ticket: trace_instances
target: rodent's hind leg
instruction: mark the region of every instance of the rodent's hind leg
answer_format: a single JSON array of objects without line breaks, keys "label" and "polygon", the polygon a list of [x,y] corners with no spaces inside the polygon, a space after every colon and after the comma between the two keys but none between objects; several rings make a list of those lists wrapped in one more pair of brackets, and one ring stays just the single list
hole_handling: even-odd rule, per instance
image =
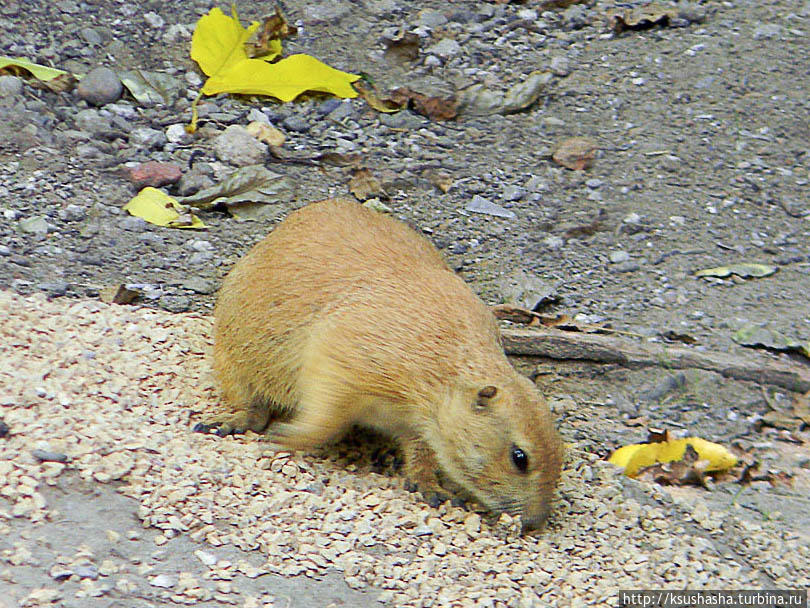
[{"label": "rodent's hind leg", "polygon": [[406,476],[406,489],[410,491],[419,491],[427,503],[434,508],[452,498],[441,486],[438,478],[439,466],[433,450],[418,436],[400,437],[400,442],[404,458],[404,465]]},{"label": "rodent's hind leg", "polygon": [[208,433],[215,429],[215,434],[221,437],[236,434],[240,434],[249,430],[259,433],[263,432],[267,426],[271,413],[271,408],[266,404],[255,399],[247,408],[222,414],[207,421],[197,423],[193,428],[194,432]]}]

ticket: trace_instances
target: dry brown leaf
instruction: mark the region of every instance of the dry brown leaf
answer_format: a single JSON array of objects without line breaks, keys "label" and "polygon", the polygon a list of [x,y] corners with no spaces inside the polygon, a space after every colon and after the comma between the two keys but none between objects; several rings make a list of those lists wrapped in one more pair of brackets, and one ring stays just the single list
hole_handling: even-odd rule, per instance
[{"label": "dry brown leaf", "polygon": [[99,290],[99,299],[104,302],[110,304],[129,304],[142,294],[138,291],[129,289],[122,284],[117,285],[112,285],[104,287]]},{"label": "dry brown leaf", "polygon": [[556,145],[552,153],[553,160],[560,165],[573,170],[584,170],[592,166],[598,146],[592,139],[585,137],[573,137],[561,141]]},{"label": "dry brown leaf", "polygon": [[608,15],[608,26],[618,34],[626,30],[642,30],[649,29],[657,25],[666,27],[670,21],[678,16],[677,9],[657,4],[649,4],[649,5],[633,8],[626,8],[609,12]]},{"label": "dry brown leaf", "polygon": [[419,56],[420,47],[419,42],[420,40],[418,35],[407,31],[400,36],[386,42],[384,53],[384,59],[390,62],[403,64],[415,61]]},{"label": "dry brown leaf", "polygon": [[443,193],[447,193],[452,186],[454,181],[452,175],[444,171],[436,169],[425,169],[422,174],[423,177],[430,181],[431,184]]},{"label": "dry brown leaf", "polygon": [[256,34],[256,42],[246,43],[246,50],[249,57],[260,57],[279,52],[278,41],[297,34],[297,28],[289,24],[281,12],[280,7],[276,5],[275,14],[264,18],[262,24]]},{"label": "dry brown leaf", "polygon": [[361,168],[352,171],[352,176],[348,185],[350,191],[358,200],[363,201],[374,198],[388,198],[387,194],[383,188],[379,180],[366,168]]},{"label": "dry brown leaf", "polygon": [[49,81],[31,80],[27,83],[34,88],[46,90],[56,93],[68,92],[74,89],[77,83],[77,80],[73,74],[68,73],[57,76]]},{"label": "dry brown leaf", "polygon": [[663,485],[693,485],[706,486],[706,468],[709,464],[709,460],[701,460],[697,452],[691,445],[687,445],[682,459],[678,461],[659,463],[640,470],[636,478],[650,480]]},{"label": "dry brown leaf", "polygon": [[585,236],[591,236],[601,230],[605,230],[604,221],[607,217],[607,213],[604,208],[600,208],[597,213],[596,217],[590,222],[586,224],[567,228],[562,235],[566,238],[579,238]]},{"label": "dry brown leaf", "polygon": [[540,8],[544,10],[555,8],[567,8],[570,6],[577,4],[583,4],[589,0],[546,0],[540,4]]},{"label": "dry brown leaf", "polygon": [[384,98],[375,90],[362,81],[356,81],[353,86],[370,107],[380,112],[389,113],[400,111],[405,108],[407,104],[407,100],[400,99],[396,101],[389,98]]},{"label": "dry brown leaf", "polygon": [[453,96],[444,98],[438,97],[430,97],[414,91],[405,87],[401,87],[390,92],[390,99],[395,103],[400,103],[404,106],[406,105],[414,111],[427,117],[433,120],[449,120],[455,118],[458,113],[458,100]]}]

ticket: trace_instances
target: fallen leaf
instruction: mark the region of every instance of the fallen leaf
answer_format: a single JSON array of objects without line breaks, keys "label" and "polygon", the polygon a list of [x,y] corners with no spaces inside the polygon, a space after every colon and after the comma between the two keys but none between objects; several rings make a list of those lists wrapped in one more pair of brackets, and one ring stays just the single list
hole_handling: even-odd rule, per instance
[{"label": "fallen leaf", "polygon": [[394,100],[390,98],[384,98],[375,90],[362,81],[357,81],[353,86],[368,105],[374,110],[385,113],[392,113],[397,112],[407,107],[408,99],[402,99]]},{"label": "fallen leaf", "polygon": [[209,77],[202,89],[203,95],[212,95],[220,93],[235,93],[271,96],[285,102],[291,101],[304,92],[313,91],[330,93],[338,97],[347,98],[355,98],[359,93],[350,85],[361,76],[346,73],[331,67],[308,55],[296,54],[272,64],[260,59],[245,59]]},{"label": "fallen leaf", "polygon": [[247,125],[246,130],[255,138],[273,147],[278,147],[284,144],[286,137],[280,130],[265,122],[253,121]]},{"label": "fallen leaf", "polygon": [[147,187],[143,189],[124,206],[124,210],[128,211],[131,215],[141,218],[148,222],[159,226],[177,228],[191,228],[198,229],[206,227],[204,223],[176,200],[162,191],[152,187]]},{"label": "fallen leaf", "polygon": [[558,8],[566,8],[575,4],[580,4],[590,1],[588,0],[546,0],[540,4],[541,9]]},{"label": "fallen leaf", "polygon": [[634,478],[640,469],[659,463],[678,461],[683,459],[687,446],[691,446],[696,452],[700,459],[708,461],[704,470],[708,472],[727,470],[737,464],[737,458],[721,445],[700,438],[692,437],[661,442],[628,445],[616,450],[609,459],[611,463],[624,468],[625,475]]},{"label": "fallen leaf", "polygon": [[598,232],[606,229],[605,224],[605,220],[607,217],[607,213],[604,208],[600,208],[593,220],[592,220],[586,224],[569,227],[563,232],[563,236],[567,239],[574,238],[580,238],[586,236],[591,236]]},{"label": "fallen leaf", "polygon": [[443,193],[448,193],[454,182],[452,175],[442,170],[432,169],[431,168],[423,170],[422,177],[426,178],[431,184]]},{"label": "fallen leaf", "polygon": [[477,115],[508,114],[524,110],[536,102],[545,86],[553,77],[552,72],[534,71],[529,74],[525,80],[514,85],[505,92],[492,91],[483,84],[476,84],[462,91],[459,97],[459,113],[467,115]]},{"label": "fallen leaf", "polygon": [[608,26],[618,34],[626,30],[642,30],[649,29],[657,25],[666,27],[672,19],[677,17],[677,9],[657,4],[649,4],[640,7],[619,9],[608,13]]},{"label": "fallen leaf", "polygon": [[219,183],[187,197],[178,198],[183,204],[205,210],[211,209],[218,205],[225,205],[230,214],[251,219],[269,214],[274,216],[279,212],[278,208],[270,208],[273,204],[290,201],[294,195],[294,185],[289,177],[270,171],[262,165],[251,165],[235,170]]},{"label": "fallen leaf", "polygon": [[410,32],[406,32],[394,38],[389,40],[385,43],[385,49],[383,54],[385,61],[402,64],[409,63],[418,59],[420,48],[420,40],[417,34]]},{"label": "fallen leaf", "polygon": [[671,329],[666,331],[658,333],[662,338],[670,342],[681,342],[687,344],[694,344],[698,342],[693,336],[686,334],[680,333]]},{"label": "fallen leaf", "polygon": [[24,59],[6,57],[0,55],[0,75],[14,75],[24,77],[28,77],[32,76],[40,81],[47,82],[61,76],[70,75],[65,71],[33,63]]},{"label": "fallen leaf", "polygon": [[705,269],[695,272],[695,277],[709,277],[724,278],[733,274],[745,278],[760,278],[769,276],[777,272],[778,267],[754,263],[742,263]]},{"label": "fallen leaf", "polygon": [[782,352],[797,352],[805,356],[810,357],[810,343],[803,343],[787,337],[780,333],[770,329],[755,325],[749,325],[738,330],[732,336],[732,340],[740,345]]},{"label": "fallen leaf", "polygon": [[384,190],[379,180],[366,168],[352,170],[352,176],[349,182],[348,187],[350,191],[359,201],[363,201],[374,198],[388,198],[387,194]]},{"label": "fallen leaf", "polygon": [[[202,95],[213,95],[219,93],[233,93],[271,96],[285,102],[290,101],[306,91],[327,92],[339,97],[352,98],[358,94],[350,85],[360,77],[330,67],[311,56],[300,54],[291,56],[271,64],[267,61],[277,57],[276,50],[281,53],[280,41],[277,46],[268,40],[266,47],[268,53],[258,58],[251,58],[244,46],[259,27],[259,22],[254,22],[247,28],[242,27],[234,5],[231,17],[226,16],[217,6],[198,20],[192,39],[191,56],[209,78],[204,84],[200,93],[192,104],[192,119],[186,130],[191,133],[195,132],[198,118],[197,105]],[[278,19],[265,20],[267,35],[291,33],[292,29],[277,12]]]},{"label": "fallen leaf", "polygon": [[197,23],[192,37],[191,58],[197,62],[203,72],[209,76],[218,74],[238,63],[249,59],[245,50],[244,45],[252,34],[259,28],[259,22],[253,22],[247,29],[241,26],[235,4],[232,8],[232,16],[228,17],[217,7],[212,8],[210,12],[199,19]]},{"label": "fallen leaf", "polygon": [[60,93],[72,91],[75,87],[78,81],[74,75],[69,73],[65,73],[57,76],[47,81],[33,80],[30,84],[32,87],[46,90],[56,93]]},{"label": "fallen leaf", "polygon": [[252,38],[246,44],[246,53],[251,58],[260,58],[268,61],[280,56],[282,51],[281,40],[297,34],[297,28],[288,24],[279,7],[276,5],[275,14],[265,17],[260,27],[255,33],[255,42]]},{"label": "fallen leaf", "polygon": [[594,141],[586,137],[572,137],[560,141],[555,147],[552,153],[552,159],[558,164],[572,170],[585,170],[592,166],[598,146]]},{"label": "fallen leaf", "polygon": [[142,294],[140,291],[128,289],[124,284],[120,284],[116,285],[111,285],[104,287],[99,290],[99,299],[103,302],[110,304],[129,304]]},{"label": "fallen leaf", "polygon": [[428,96],[414,91],[406,87],[403,87],[392,90],[389,94],[391,102],[406,107],[433,120],[449,120],[455,118],[458,113],[458,103],[456,98],[452,96],[443,98],[436,96]]},{"label": "fallen leaf", "polygon": [[136,69],[121,72],[117,74],[123,85],[138,102],[145,106],[164,105],[171,105],[178,97],[182,88],[179,80],[169,74]]}]

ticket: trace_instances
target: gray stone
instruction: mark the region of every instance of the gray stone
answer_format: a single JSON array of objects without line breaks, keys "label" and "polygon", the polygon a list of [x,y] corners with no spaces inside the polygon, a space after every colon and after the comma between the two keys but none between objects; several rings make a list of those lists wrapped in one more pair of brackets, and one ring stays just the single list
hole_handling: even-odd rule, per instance
[{"label": "gray stone", "polygon": [[183,175],[177,184],[177,191],[180,196],[191,196],[199,191],[214,185],[214,181],[208,176],[197,171],[195,166],[195,171]]},{"label": "gray stone", "polygon": [[144,20],[150,27],[154,29],[158,29],[162,28],[165,24],[164,20],[161,16],[154,12],[148,12],[143,15]]},{"label": "gray stone", "polygon": [[18,225],[21,231],[32,234],[44,235],[53,230],[53,226],[49,224],[43,216],[34,216],[19,221]]},{"label": "gray stone", "polygon": [[217,288],[216,283],[198,276],[193,276],[183,281],[181,285],[182,287],[196,293],[207,295],[215,292]]},{"label": "gray stone", "polygon": [[93,134],[103,131],[112,130],[112,124],[107,116],[102,117],[97,110],[93,109],[81,110],[75,114],[74,119],[76,127],[82,131]]},{"label": "gray stone", "polygon": [[11,255],[11,251],[10,248],[5,245],[0,245],[0,256],[6,257]]},{"label": "gray stone", "polygon": [[760,40],[771,39],[777,37],[781,34],[782,29],[780,25],[771,23],[769,24],[763,24],[755,29],[752,35],[755,40]]},{"label": "gray stone", "polygon": [[95,106],[100,106],[117,101],[120,97],[123,91],[123,86],[120,80],[114,71],[105,67],[99,67],[92,70],[81,79],[76,88],[77,95],[82,99]]},{"label": "gray stone", "polygon": [[214,147],[217,158],[224,162],[228,162],[238,166],[244,166],[262,163],[267,151],[267,146],[256,139],[243,127],[238,125],[231,125],[214,139]]},{"label": "gray stone", "polygon": [[165,134],[166,139],[169,143],[178,144],[182,144],[189,143],[192,139],[192,135],[187,132],[184,124],[173,124],[166,127]]},{"label": "gray stone", "polygon": [[143,148],[149,150],[161,147],[167,143],[166,135],[162,131],[146,127],[138,127],[131,132],[129,139],[131,144],[139,148]]},{"label": "gray stone", "polygon": [[91,45],[96,46],[101,45],[103,38],[96,29],[89,27],[85,27],[80,30],[79,34],[82,39],[87,43]]},{"label": "gray stone", "polygon": [[592,179],[588,179],[585,183],[588,188],[595,189],[599,188],[603,185],[603,181],[597,178],[590,178]]},{"label": "gray stone", "polygon": [[415,114],[409,110],[403,111],[391,114],[381,114],[378,118],[380,123],[390,128],[401,129],[413,129],[422,127],[427,120]]},{"label": "gray stone", "polygon": [[37,284],[37,288],[51,296],[58,297],[66,295],[69,287],[69,283],[62,281],[58,281],[54,282],[46,282]]},{"label": "gray stone", "polygon": [[426,53],[436,55],[445,58],[454,56],[461,52],[461,45],[456,40],[448,38],[444,38],[426,49]]},{"label": "gray stone", "polygon": [[544,239],[544,243],[549,249],[553,250],[557,250],[563,247],[564,241],[562,237],[558,236],[549,236]]},{"label": "gray stone", "polygon": [[188,265],[201,265],[207,263],[214,258],[214,253],[210,251],[198,251],[191,255],[188,260]]},{"label": "gray stone", "polygon": [[333,23],[350,14],[353,8],[352,4],[343,0],[322,0],[320,1],[313,1],[305,3],[302,8],[303,12],[303,17],[305,22],[322,22]]},{"label": "gray stone", "polygon": [[475,195],[465,208],[468,211],[475,213],[484,214],[504,218],[511,219],[516,217],[515,213],[479,195]]},{"label": "gray stone", "polygon": [[562,76],[566,76],[571,73],[570,63],[566,57],[560,56],[556,56],[551,59],[550,65],[550,69],[555,75]]},{"label": "gray stone", "polygon": [[84,207],[74,204],[70,204],[59,211],[59,217],[65,221],[80,221],[86,218],[86,211]]},{"label": "gray stone", "polygon": [[283,120],[283,125],[287,130],[297,132],[301,132],[303,133],[309,131],[310,127],[309,123],[300,117],[294,115],[287,117]]},{"label": "gray stone", "polygon": [[515,185],[508,185],[503,188],[503,199],[506,201],[516,201],[520,200],[525,197],[526,191],[522,188]]},{"label": "gray stone", "polygon": [[630,259],[629,253],[625,251],[614,251],[609,253],[609,258],[610,262],[616,264],[620,263],[625,262]]},{"label": "gray stone", "polygon": [[21,79],[15,76],[0,76],[0,97],[8,97],[20,95],[23,89],[23,84]]},{"label": "gray stone", "polygon": [[349,101],[343,101],[338,104],[328,115],[329,119],[334,121],[339,122],[352,115],[354,109],[352,103]]},{"label": "gray stone", "polygon": [[432,9],[424,9],[418,12],[416,20],[416,25],[431,28],[435,28],[445,24],[448,22],[447,17],[440,11]]},{"label": "gray stone", "polygon": [[133,232],[143,232],[147,226],[147,222],[141,218],[133,216],[128,216],[118,221],[118,226],[119,228]]}]

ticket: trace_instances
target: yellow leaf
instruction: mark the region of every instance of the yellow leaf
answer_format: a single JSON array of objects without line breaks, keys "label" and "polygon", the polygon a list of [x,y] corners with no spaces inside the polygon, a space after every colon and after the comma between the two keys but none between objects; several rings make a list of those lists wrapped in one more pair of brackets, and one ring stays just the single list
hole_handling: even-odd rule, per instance
[{"label": "yellow leaf", "polygon": [[685,438],[665,442],[628,445],[616,450],[609,459],[611,463],[624,468],[626,476],[635,477],[639,470],[657,463],[678,461],[683,458],[687,445],[691,445],[697,453],[700,459],[709,461],[706,471],[719,471],[729,469],[737,464],[737,459],[724,446],[699,438]]},{"label": "yellow leaf", "polygon": [[68,72],[33,63],[23,59],[15,59],[3,56],[0,56],[0,72],[10,67],[19,68],[29,73],[41,81],[47,82],[59,76],[68,74]]},{"label": "yellow leaf", "polygon": [[298,53],[273,64],[257,59],[248,59],[235,64],[225,71],[211,76],[202,88],[203,94],[210,95],[226,92],[231,93],[269,95],[285,102],[291,101],[305,91],[318,91],[330,93],[342,98],[355,98],[358,94],[350,85],[361,76],[346,73],[331,67],[308,55]]},{"label": "yellow leaf", "polygon": [[218,74],[230,68],[235,64],[248,59],[244,44],[259,26],[259,22],[253,22],[246,30],[239,21],[236,7],[232,5],[232,17],[225,16],[219,7],[215,7],[198,21],[192,37],[191,57],[197,62],[204,73],[209,76]]},{"label": "yellow leaf", "polygon": [[160,226],[179,228],[192,228],[197,229],[207,227],[200,219],[185,209],[175,199],[158,189],[151,187],[145,187],[123,207],[133,216],[139,217],[150,223]]}]

